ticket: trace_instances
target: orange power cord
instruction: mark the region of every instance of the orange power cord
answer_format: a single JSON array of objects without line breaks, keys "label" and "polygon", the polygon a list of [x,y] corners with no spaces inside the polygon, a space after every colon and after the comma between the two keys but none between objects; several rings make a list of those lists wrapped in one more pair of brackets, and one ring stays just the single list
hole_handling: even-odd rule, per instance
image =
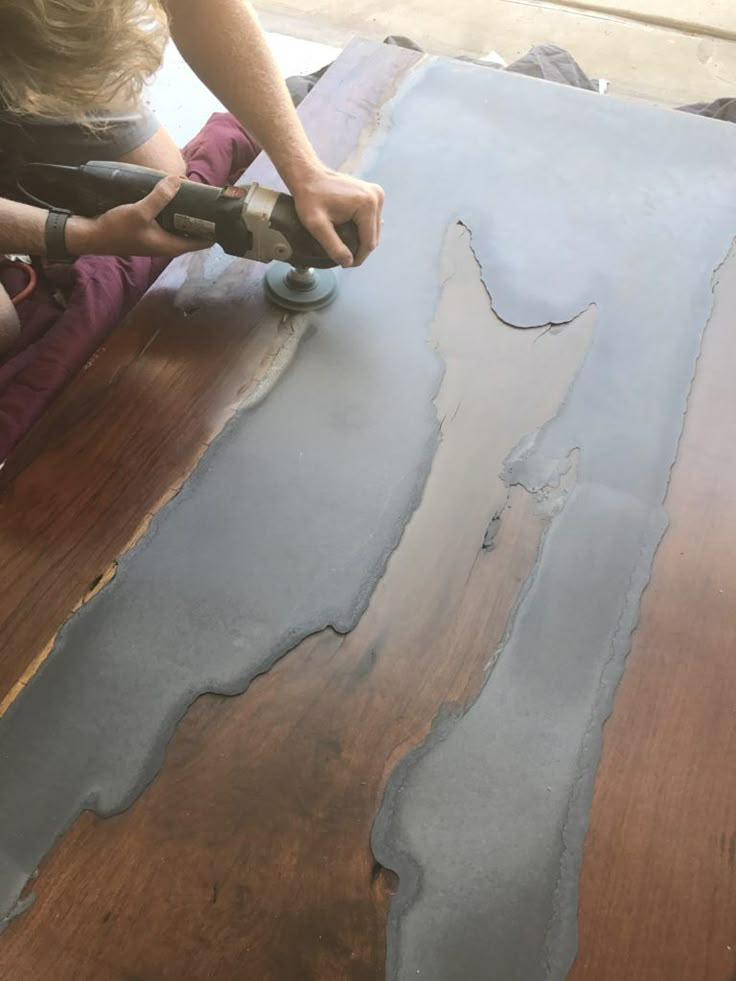
[{"label": "orange power cord", "polygon": [[23,268],[28,276],[28,280],[26,284],[20,292],[11,298],[11,302],[16,306],[23,300],[33,292],[37,284],[37,274],[35,269],[30,264],[18,261],[17,265]]}]

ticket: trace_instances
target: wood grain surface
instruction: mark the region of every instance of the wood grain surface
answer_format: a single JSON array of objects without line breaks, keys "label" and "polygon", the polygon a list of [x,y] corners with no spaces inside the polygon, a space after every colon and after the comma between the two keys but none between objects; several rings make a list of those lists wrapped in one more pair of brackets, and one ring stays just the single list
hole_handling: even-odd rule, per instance
[{"label": "wood grain surface", "polygon": [[[202,696],[181,721],[158,777],[126,813],[104,821],[86,812],[62,838],[31,885],[37,902],[0,937],[0,981],[199,981],[203,979],[266,981],[378,981],[383,978],[386,910],[395,883],[370,855],[370,831],[388,776],[399,759],[424,738],[438,712],[466,702],[478,691],[536,555],[548,514],[520,487],[509,496],[497,476],[509,447],[554,414],[582,361],[595,328],[592,311],[557,333],[512,330],[494,318],[463,228],[453,227],[445,240],[442,276],[445,285],[432,336],[447,366],[436,404],[443,434],[424,495],[358,627],[345,638],[328,630],[309,638],[236,698]],[[673,524],[660,549],[629,666],[606,735],[581,883],[581,944],[574,979],[731,979],[733,964],[720,951],[734,922],[734,789],[726,764],[733,744],[733,590],[736,579],[733,512],[735,412],[728,407],[735,342],[729,319],[736,307],[736,262],[722,271],[718,308],[709,329],[667,504]],[[115,559],[180,483],[238,404],[251,393],[289,338],[290,322],[261,303],[259,269],[239,280],[229,300],[203,320],[175,313],[171,293],[182,273],[176,264],[23,443],[0,480],[0,695],[8,696],[86,591],[114,571]],[[350,49],[304,105],[310,131],[324,157],[336,163],[349,156],[416,55],[358,44]],[[506,411],[521,385],[528,403]],[[491,548],[482,547],[490,523],[499,527]]]},{"label": "wood grain surface", "polygon": [[622,981],[732,981],[736,976],[736,784],[733,761],[736,756],[736,401],[733,395],[733,367],[736,362],[736,250],[721,272],[666,502],[670,525],[656,556],[651,581],[643,599],[640,622],[612,714],[604,730],[604,751],[598,771],[580,883],[578,956],[570,981]]}]

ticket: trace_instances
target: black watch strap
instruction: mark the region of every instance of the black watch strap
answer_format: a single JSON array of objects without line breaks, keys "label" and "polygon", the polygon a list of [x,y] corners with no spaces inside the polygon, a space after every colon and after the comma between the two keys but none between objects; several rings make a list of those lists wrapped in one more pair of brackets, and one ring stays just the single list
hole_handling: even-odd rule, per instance
[{"label": "black watch strap", "polygon": [[65,235],[65,229],[67,221],[70,216],[70,212],[66,210],[52,207],[49,211],[46,222],[45,231],[46,259],[51,262],[73,262],[75,257],[69,254],[66,248]]}]

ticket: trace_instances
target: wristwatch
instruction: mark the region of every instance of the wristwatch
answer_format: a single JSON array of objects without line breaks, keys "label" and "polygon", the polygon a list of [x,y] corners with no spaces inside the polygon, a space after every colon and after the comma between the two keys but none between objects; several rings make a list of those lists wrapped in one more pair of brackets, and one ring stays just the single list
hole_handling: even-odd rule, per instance
[{"label": "wristwatch", "polygon": [[71,214],[68,210],[51,207],[47,217],[45,228],[46,259],[51,262],[72,263],[76,257],[67,252],[65,240],[65,229],[67,221]]}]

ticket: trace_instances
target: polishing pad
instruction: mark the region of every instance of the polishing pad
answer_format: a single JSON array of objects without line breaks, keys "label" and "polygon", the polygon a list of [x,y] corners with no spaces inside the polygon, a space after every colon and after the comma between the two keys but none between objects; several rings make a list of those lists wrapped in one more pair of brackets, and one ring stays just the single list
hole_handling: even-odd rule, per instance
[{"label": "polishing pad", "polygon": [[271,262],[267,270],[264,282],[266,294],[272,302],[285,309],[295,311],[319,309],[328,305],[334,299],[337,289],[337,277],[332,269],[295,268],[287,263],[279,262]]}]

